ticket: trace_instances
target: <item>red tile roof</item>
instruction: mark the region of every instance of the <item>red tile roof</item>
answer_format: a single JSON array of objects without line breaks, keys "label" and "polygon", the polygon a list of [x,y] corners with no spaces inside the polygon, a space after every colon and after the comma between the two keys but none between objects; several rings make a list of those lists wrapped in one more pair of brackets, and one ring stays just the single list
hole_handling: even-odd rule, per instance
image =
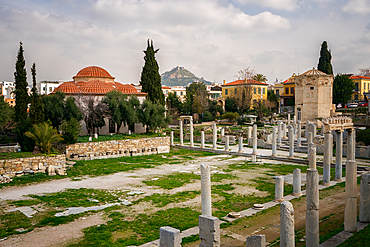
[{"label": "red tile roof", "polygon": [[69,81],[62,84],[56,88],[54,89],[52,93],[55,93],[57,91],[61,91],[67,94],[81,94],[82,92],[75,84],[73,81]]},{"label": "red tile roof", "polygon": [[74,78],[73,76],[73,79],[81,77],[90,77],[107,78],[114,79],[106,70],[100,67],[94,66],[90,66],[80,70]]},{"label": "red tile roof", "polygon": [[369,79],[370,81],[370,77],[364,76],[351,76],[350,79]]},{"label": "red tile roof", "polygon": [[86,83],[84,85],[80,86],[80,90],[87,94],[104,95],[110,91],[115,90],[115,86],[114,88],[113,85],[100,80],[93,80]]},{"label": "red tile roof", "polygon": [[162,89],[171,89],[171,87],[166,86],[162,86]]},{"label": "red tile roof", "polygon": [[224,85],[221,86],[228,86],[241,85],[245,84],[256,85],[262,85],[267,86],[270,84],[265,83],[250,79],[248,79],[248,83],[247,84],[245,80],[238,80],[228,83]]}]

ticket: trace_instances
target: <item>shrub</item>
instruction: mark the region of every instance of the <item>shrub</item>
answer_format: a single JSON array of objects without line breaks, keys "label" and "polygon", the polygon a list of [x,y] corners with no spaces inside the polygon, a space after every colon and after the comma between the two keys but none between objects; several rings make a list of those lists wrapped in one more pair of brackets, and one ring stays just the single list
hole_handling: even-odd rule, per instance
[{"label": "shrub", "polygon": [[238,125],[243,125],[249,120],[247,118],[243,117],[238,117],[236,120]]},{"label": "shrub", "polygon": [[221,116],[223,118],[221,119],[226,119],[230,121],[231,122],[235,121],[239,116],[239,114],[237,113],[226,113]]},{"label": "shrub", "polygon": [[258,126],[256,127],[264,127],[264,123],[260,122],[261,121],[257,121],[254,123]]},{"label": "shrub", "polygon": [[73,144],[77,142],[79,136],[80,130],[81,132],[82,127],[77,119],[73,118],[72,118],[68,121],[64,121],[61,126],[62,134],[63,140],[64,138],[64,143],[69,144]]},{"label": "shrub", "polygon": [[366,145],[370,145],[370,129],[367,129],[359,131],[357,135],[356,136],[356,141],[358,142],[362,142]]},{"label": "shrub", "polygon": [[50,125],[46,122],[35,125],[34,123],[32,131],[33,132],[29,131],[25,132],[24,134],[28,137],[35,141],[35,145],[40,147],[41,151],[45,153],[50,154],[53,142],[57,142],[63,140],[63,139],[60,134],[57,133],[57,130]]}]

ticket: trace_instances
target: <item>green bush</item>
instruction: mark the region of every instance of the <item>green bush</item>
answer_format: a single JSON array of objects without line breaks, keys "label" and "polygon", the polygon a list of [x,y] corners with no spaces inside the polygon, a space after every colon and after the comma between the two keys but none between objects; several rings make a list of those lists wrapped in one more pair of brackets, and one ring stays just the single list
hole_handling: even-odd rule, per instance
[{"label": "green bush", "polygon": [[257,121],[254,123],[258,126],[256,127],[264,127],[264,123],[260,122],[261,121]]},{"label": "green bush", "polygon": [[356,136],[356,141],[359,142],[364,142],[366,146],[367,145],[370,145],[370,129],[367,129],[359,131],[357,135]]},{"label": "green bush", "polygon": [[238,125],[244,125],[247,121],[248,123],[248,119],[244,117],[238,117],[236,120]]},{"label": "green bush", "polygon": [[236,120],[239,116],[239,114],[237,113],[226,113],[221,116],[223,118],[221,119],[226,119],[232,122]]},{"label": "green bush", "polygon": [[61,126],[62,134],[63,140],[64,138],[64,143],[68,144],[72,144],[76,143],[79,137],[79,134],[82,128],[82,127],[77,119],[73,118],[72,118],[68,121],[64,121]]},{"label": "green bush", "polygon": [[202,118],[203,122],[214,121],[215,119],[215,117],[209,112],[205,112],[203,115],[203,120]]}]

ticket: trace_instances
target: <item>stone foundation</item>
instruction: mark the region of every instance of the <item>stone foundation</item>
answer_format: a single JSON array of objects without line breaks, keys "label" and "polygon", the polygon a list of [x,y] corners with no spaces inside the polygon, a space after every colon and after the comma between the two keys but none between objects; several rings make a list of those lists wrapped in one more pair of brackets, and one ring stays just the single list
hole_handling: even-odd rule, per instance
[{"label": "stone foundation", "polygon": [[36,173],[41,172],[45,173],[51,164],[54,168],[56,173],[61,175],[65,175],[66,163],[66,155],[57,155],[52,157],[44,156],[40,156],[24,158],[13,159],[5,160],[0,160],[0,175],[6,176],[10,178],[16,176],[21,176],[25,174],[32,174]]},{"label": "stone foundation", "polygon": [[156,138],[130,139],[124,140],[116,140],[100,142],[96,142],[78,143],[70,145],[66,148],[66,158],[74,160],[88,160],[110,158],[114,158],[126,156],[132,156],[147,155],[161,153],[168,153],[170,150],[170,137],[158,137]]}]

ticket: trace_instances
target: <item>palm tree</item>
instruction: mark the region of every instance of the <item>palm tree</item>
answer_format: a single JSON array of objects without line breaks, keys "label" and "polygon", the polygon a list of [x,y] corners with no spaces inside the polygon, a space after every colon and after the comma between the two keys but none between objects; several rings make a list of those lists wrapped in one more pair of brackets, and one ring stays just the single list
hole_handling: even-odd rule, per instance
[{"label": "palm tree", "polygon": [[39,146],[42,152],[49,154],[50,154],[52,145],[53,142],[57,142],[63,140],[63,139],[60,134],[57,133],[57,130],[50,125],[46,122],[42,123],[33,125],[33,129],[31,133],[30,131],[25,132],[25,135],[35,141],[35,145]]},{"label": "palm tree", "polygon": [[264,82],[268,81],[265,75],[261,74],[257,74],[253,76],[252,79],[256,81],[263,82]]}]

